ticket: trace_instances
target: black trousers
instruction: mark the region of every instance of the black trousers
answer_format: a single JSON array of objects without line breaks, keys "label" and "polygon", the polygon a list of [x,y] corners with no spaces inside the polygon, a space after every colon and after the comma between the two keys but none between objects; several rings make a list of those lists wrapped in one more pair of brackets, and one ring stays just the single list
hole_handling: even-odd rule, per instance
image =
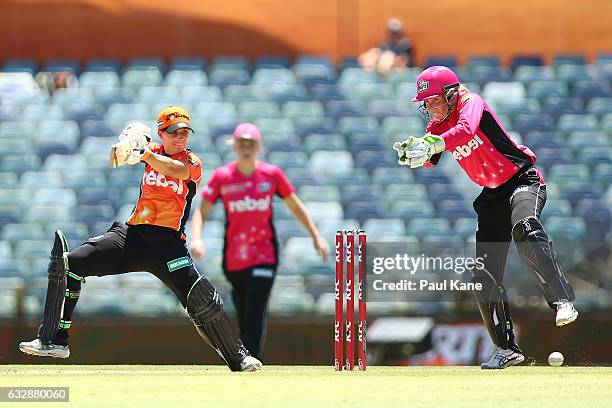
[{"label": "black trousers", "polygon": [[[106,233],[100,236],[91,238],[81,246],[70,252],[68,256],[69,268],[71,272],[81,277],[114,275],[138,271],[146,271],[153,274],[175,293],[184,307],[189,291],[199,276],[186,246],[177,231],[164,227],[144,225],[130,226],[116,221]],[[68,279],[68,287],[72,290],[80,290],[80,282],[73,279]]]},{"label": "black trousers", "polygon": [[236,308],[240,332],[240,336],[246,347],[254,357],[261,359],[263,351],[266,333],[268,302],[276,274],[276,265],[261,265],[238,271],[225,271],[225,275],[232,287],[232,299]]},{"label": "black trousers", "polygon": [[525,218],[532,216],[539,219],[543,208],[546,202],[546,186],[540,184],[540,176],[538,171],[533,167],[528,170],[517,175],[496,189],[484,188],[474,202],[473,206],[477,214],[478,220],[476,235],[476,256],[480,258],[487,270],[500,285],[502,281],[510,243],[512,239],[512,229],[516,223]]}]

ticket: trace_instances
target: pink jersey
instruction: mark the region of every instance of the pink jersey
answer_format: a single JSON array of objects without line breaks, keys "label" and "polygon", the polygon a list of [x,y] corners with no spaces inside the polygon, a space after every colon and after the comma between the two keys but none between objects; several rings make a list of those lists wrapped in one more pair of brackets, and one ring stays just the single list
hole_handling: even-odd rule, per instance
[{"label": "pink jersey", "polygon": [[257,162],[256,169],[252,175],[246,176],[238,171],[236,160],[216,169],[202,192],[202,199],[213,203],[220,197],[224,204],[227,220],[223,268],[228,271],[237,271],[259,265],[273,265],[278,263],[276,238],[272,224],[272,204],[274,193],[284,199],[295,191],[283,172],[279,167],[263,162]]},{"label": "pink jersey", "polygon": [[435,119],[428,124],[426,131],[436,135],[440,135],[445,141],[445,151],[450,152],[470,178],[479,185],[490,188],[495,188],[507,181],[521,169],[532,165],[536,159],[535,154],[527,147],[515,144],[510,138],[496,116],[480,95],[470,92],[461,92],[458,96],[457,109],[453,111],[449,118],[441,122]]}]

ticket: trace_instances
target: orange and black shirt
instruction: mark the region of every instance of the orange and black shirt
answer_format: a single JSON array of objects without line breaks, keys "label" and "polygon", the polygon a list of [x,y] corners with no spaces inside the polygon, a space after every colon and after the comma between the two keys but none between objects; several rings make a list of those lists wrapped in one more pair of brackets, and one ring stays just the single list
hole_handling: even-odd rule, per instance
[{"label": "orange and black shirt", "polygon": [[202,177],[202,165],[200,159],[188,149],[171,156],[165,154],[163,146],[153,142],[149,145],[151,152],[164,155],[186,164],[190,171],[190,179],[182,180],[159,173],[147,163],[141,183],[141,191],[137,202],[127,222],[130,225],[139,225],[143,224],[160,226],[170,228],[179,232],[184,238],[184,229],[190,213],[192,201]]}]

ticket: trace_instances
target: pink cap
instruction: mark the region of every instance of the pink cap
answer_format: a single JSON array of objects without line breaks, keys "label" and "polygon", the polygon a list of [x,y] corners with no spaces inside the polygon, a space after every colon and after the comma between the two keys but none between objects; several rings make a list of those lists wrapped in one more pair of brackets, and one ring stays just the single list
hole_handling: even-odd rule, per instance
[{"label": "pink cap", "polygon": [[260,142],[262,138],[260,132],[257,127],[253,124],[249,123],[240,123],[235,129],[233,136],[235,140],[242,139],[251,139]]}]

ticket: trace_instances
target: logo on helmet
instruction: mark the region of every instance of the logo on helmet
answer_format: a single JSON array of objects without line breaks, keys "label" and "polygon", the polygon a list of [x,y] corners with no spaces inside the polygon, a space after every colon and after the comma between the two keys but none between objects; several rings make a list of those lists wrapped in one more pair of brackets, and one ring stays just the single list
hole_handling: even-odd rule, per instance
[{"label": "logo on helmet", "polygon": [[418,79],[420,80],[417,83],[417,91],[420,93],[425,92],[429,87],[429,81],[427,81],[422,79]]}]

